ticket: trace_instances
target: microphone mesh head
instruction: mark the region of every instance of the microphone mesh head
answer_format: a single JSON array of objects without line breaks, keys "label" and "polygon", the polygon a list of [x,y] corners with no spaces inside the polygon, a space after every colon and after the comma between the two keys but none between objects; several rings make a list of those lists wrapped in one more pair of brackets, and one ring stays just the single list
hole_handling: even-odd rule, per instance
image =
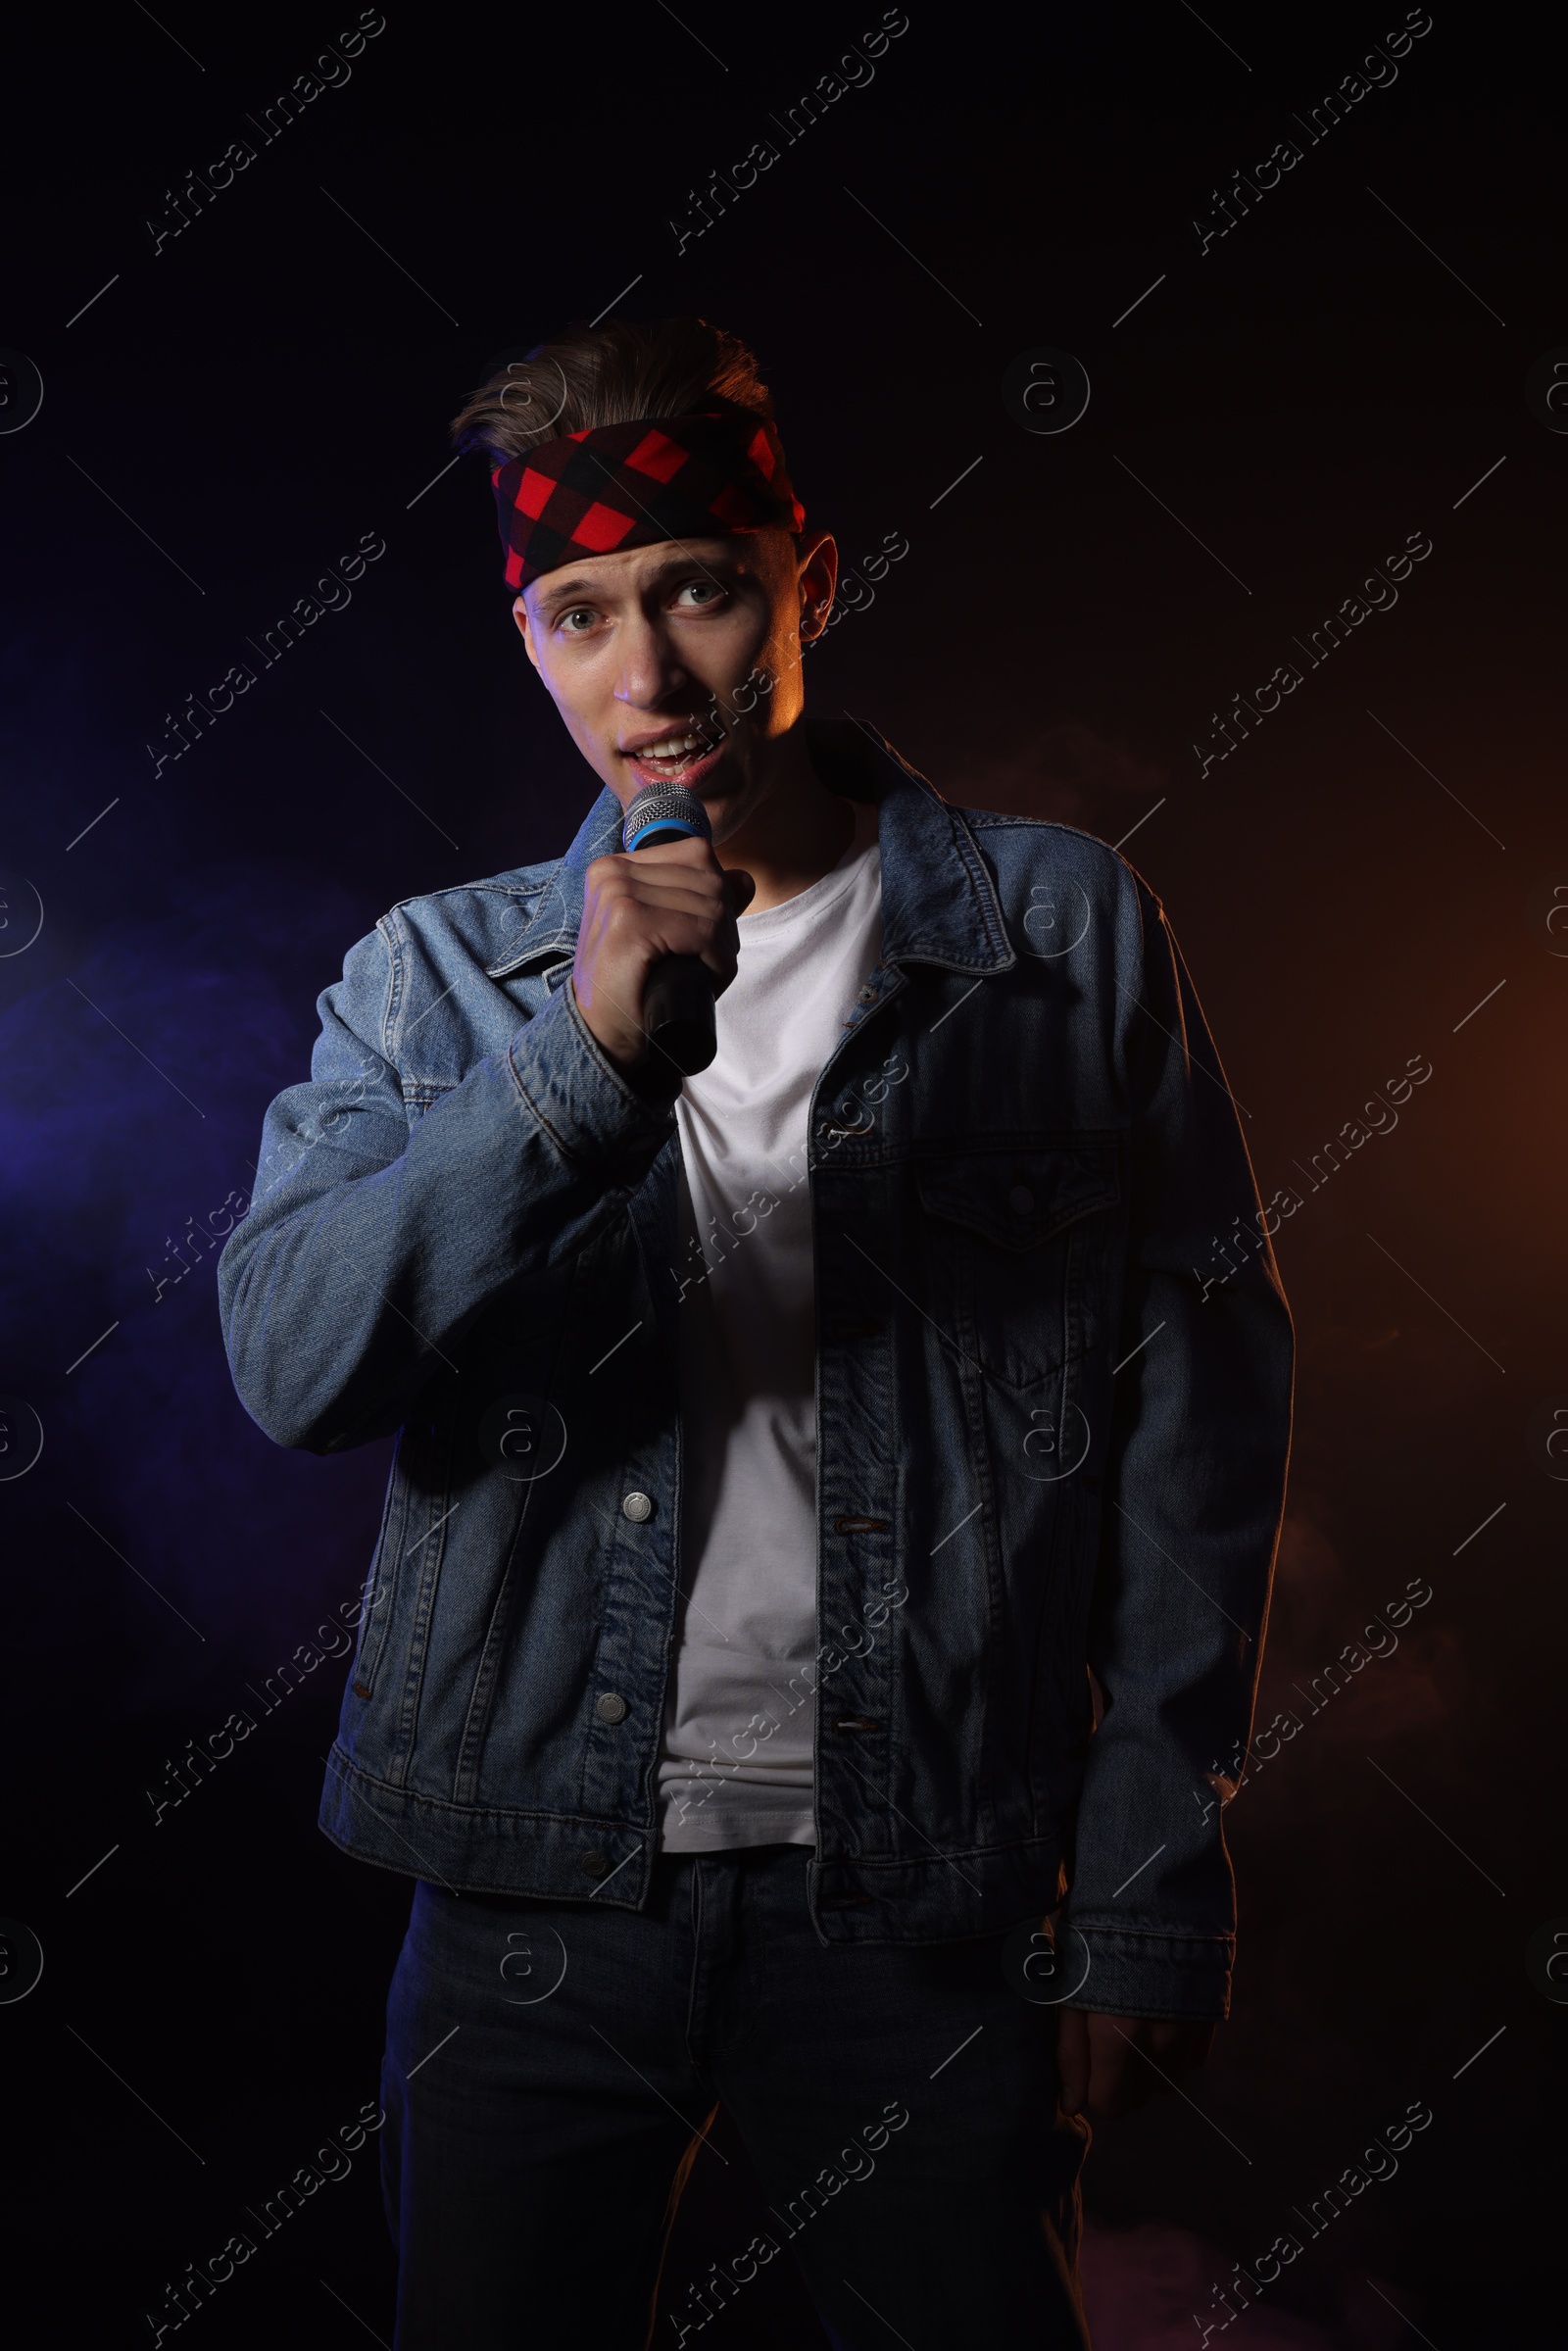
[{"label": "microphone mesh head", "polygon": [[710,841],[711,835],[708,813],[700,797],[682,785],[672,783],[649,787],[637,794],[626,808],[622,829],[623,847],[629,851],[664,839],[696,837]]}]

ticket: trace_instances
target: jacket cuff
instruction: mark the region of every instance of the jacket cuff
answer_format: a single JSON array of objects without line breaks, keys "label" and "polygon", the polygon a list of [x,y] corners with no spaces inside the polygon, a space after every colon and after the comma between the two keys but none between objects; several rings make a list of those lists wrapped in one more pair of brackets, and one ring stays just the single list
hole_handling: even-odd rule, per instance
[{"label": "jacket cuff", "polygon": [[1069,1913],[1056,1936],[1076,1955],[1070,1964],[1075,1981],[1083,1968],[1087,1945],[1088,1972],[1069,2003],[1082,2010],[1142,2018],[1223,2021],[1229,2016],[1234,1938],[1133,1932],[1074,1925]]},{"label": "jacket cuff", "polygon": [[679,1072],[672,1073],[674,1082],[633,1082],[607,1057],[584,1020],[569,978],[563,983],[550,1005],[514,1035],[506,1056],[513,1079],[532,1114],[565,1155],[640,1181],[652,1151],[662,1144],[674,1127],[673,1105],[680,1087]]}]

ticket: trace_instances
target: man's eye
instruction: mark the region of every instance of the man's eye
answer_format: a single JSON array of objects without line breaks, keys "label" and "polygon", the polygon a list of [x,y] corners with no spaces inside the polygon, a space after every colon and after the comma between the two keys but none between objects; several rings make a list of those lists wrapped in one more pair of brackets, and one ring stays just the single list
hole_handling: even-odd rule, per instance
[{"label": "man's eye", "polygon": [[585,628],[592,625],[595,615],[591,611],[583,609],[568,612],[560,616],[558,624],[564,633],[582,633]]},{"label": "man's eye", "polygon": [[678,607],[684,598],[691,600],[688,609],[703,609],[720,600],[725,593],[718,583],[706,580],[687,582],[677,593],[676,602]]}]

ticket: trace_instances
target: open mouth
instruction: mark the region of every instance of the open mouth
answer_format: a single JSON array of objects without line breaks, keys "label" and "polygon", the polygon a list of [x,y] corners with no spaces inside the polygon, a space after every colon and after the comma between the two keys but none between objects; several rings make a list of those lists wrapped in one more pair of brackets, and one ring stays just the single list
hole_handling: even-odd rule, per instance
[{"label": "open mouth", "polygon": [[714,769],[726,747],[722,739],[716,742],[704,730],[694,728],[681,733],[673,733],[621,756],[627,759],[643,787],[676,784],[692,790]]}]

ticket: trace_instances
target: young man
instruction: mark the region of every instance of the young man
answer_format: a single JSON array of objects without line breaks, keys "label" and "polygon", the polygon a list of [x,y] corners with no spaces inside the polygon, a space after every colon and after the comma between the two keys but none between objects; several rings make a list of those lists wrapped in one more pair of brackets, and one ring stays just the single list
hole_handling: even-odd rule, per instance
[{"label": "young man", "polygon": [[[346,1850],[419,1879],[389,2006],[383,2148],[400,2266],[399,2347],[643,2343],[669,2213],[721,2100],[755,2159],[770,2220],[707,2279],[663,2278],[662,2339],[686,2342],[787,2246],[836,2344],[1083,2345],[1075,2248],[1085,2108],[1120,2113],[1200,2064],[1227,2008],[1236,1917],[1220,1817],[1249,1739],[1289,1438],[1291,1329],[1232,1101],[1158,903],[1112,851],[1059,826],[950,806],[868,730],[808,723],[801,662],[834,600],[834,542],[805,525],[755,363],[732,340],[690,320],[572,331],[476,394],[458,428],[488,453],[525,652],[603,790],[564,857],[396,906],[324,992],[313,1077],[271,1105],[256,1204],[220,1261],[224,1331],[240,1396],[277,1442],[331,1452],[398,1431],[397,1452],[320,1820]],[[686,1080],[644,1032],[644,989],[663,957],[700,956],[716,990],[716,1057]],[[626,853],[620,822],[640,790],[675,778],[701,796],[712,835]]]}]

